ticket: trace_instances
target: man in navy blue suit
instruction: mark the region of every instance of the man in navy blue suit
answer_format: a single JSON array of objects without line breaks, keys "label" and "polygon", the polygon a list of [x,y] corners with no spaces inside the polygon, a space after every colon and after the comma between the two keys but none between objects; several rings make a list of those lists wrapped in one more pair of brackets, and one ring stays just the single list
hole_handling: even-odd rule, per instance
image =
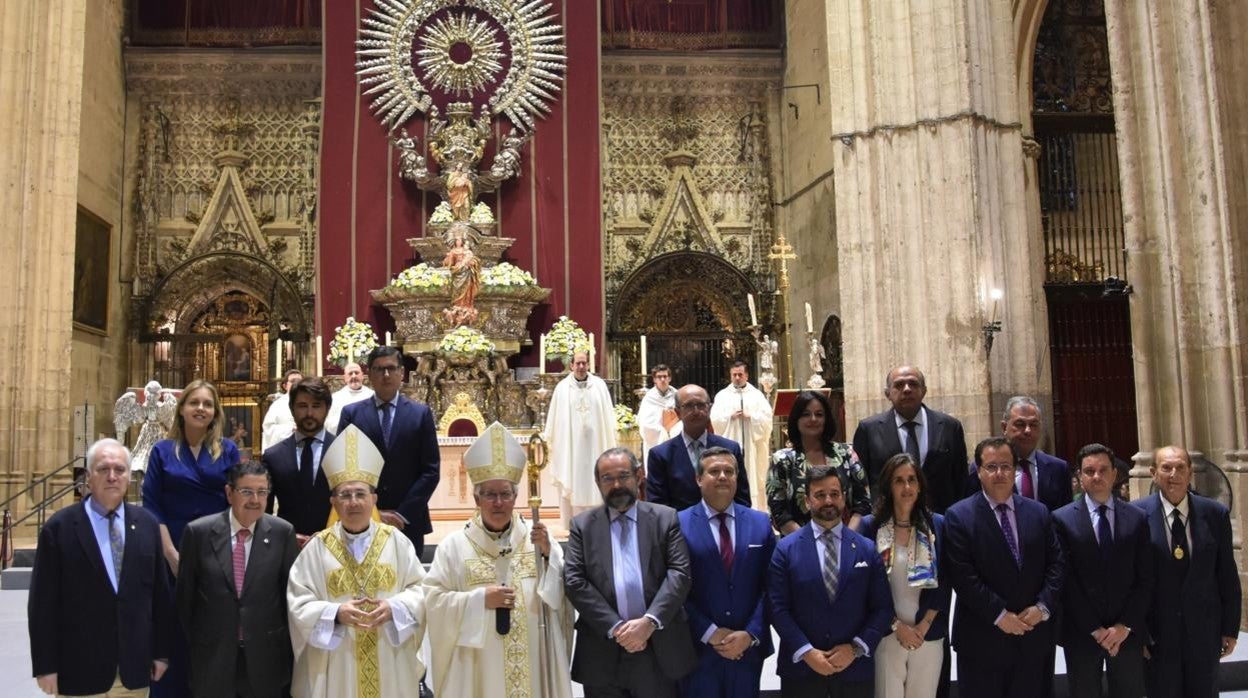
[{"label": "man in navy blue suit", "polygon": [[1135,503],[1146,514],[1156,578],[1148,621],[1150,639],[1148,664],[1149,696],[1209,697],[1217,694],[1218,661],[1235,649],[1241,611],[1241,587],[1232,549],[1232,535],[1228,509],[1216,501],[1189,492],[1193,469],[1189,453],[1179,446],[1166,446],[1155,450],[1150,468],[1158,492]]},{"label": "man in navy blue suit", "polygon": [[747,507],[751,506],[750,490],[743,462],[741,447],[737,442],[708,432],[710,403],[708,393],[700,386],[689,384],[677,390],[676,409],[682,421],[682,433],[650,450],[647,462],[646,501],[666,505],[680,511],[690,507],[701,501],[702,495],[696,476],[699,456],[709,448],[716,447],[729,450],[737,462],[737,476],[735,501]]},{"label": "man in navy blue suit", "polygon": [[945,516],[945,542],[941,554],[941,565],[957,596],[951,639],[957,653],[959,694],[979,698],[1024,698],[1044,696],[1050,691],[1055,649],[1051,615],[1057,611],[1063,576],[1062,552],[1047,508],[1042,504],[1014,493],[1016,454],[1004,437],[992,437],[979,442],[974,455],[982,490],[950,507]]},{"label": "man in navy blue suit", "polygon": [[174,610],[157,521],[141,507],[123,504],[130,481],[130,452],[114,439],[103,439],[93,444],[86,455],[89,497],[54,514],[40,532],[28,601],[28,622],[33,673],[41,690],[47,694],[80,695],[135,693],[146,695],[147,687],[162,676],[168,664]]},{"label": "man in navy blue suit", "polygon": [[297,428],[294,434],[266,450],[261,458],[271,477],[271,496],[267,504],[267,513],[272,513],[276,501],[278,517],[290,523],[295,530],[299,546],[305,545],[310,536],[326,528],[331,507],[329,482],[320,466],[321,458],[335,437],[324,426],[332,401],[332,395],[323,381],[318,378],[307,378],[293,387],[289,394],[289,406]]},{"label": "man in navy blue suit", "polygon": [[682,695],[710,698],[745,698],[758,695],[763,661],[774,650],[765,610],[766,571],[776,544],[767,515],[733,501],[737,494],[740,465],[737,455],[725,447],[713,446],[702,452],[697,471],[702,500],[679,513],[680,527],[687,542],[691,564],[692,585],[684,605],[698,652],[698,667],[682,683]]},{"label": "man in navy blue suit", "polygon": [[1082,447],[1077,456],[1079,482],[1085,496],[1052,513],[1065,560],[1061,643],[1064,650],[1071,696],[1100,698],[1103,665],[1107,665],[1109,692],[1113,698],[1141,698],[1145,693],[1143,645],[1148,633],[1145,621],[1153,589],[1153,564],[1149,548],[1148,524],[1141,511],[1114,496],[1116,473],[1113,453],[1108,447],[1095,443]]},{"label": "man in navy blue suit", "polygon": [[[1071,478],[1067,461],[1043,452],[1038,447],[1042,434],[1043,425],[1040,407],[1032,398],[1025,396],[1015,396],[1008,400],[1003,415],[1001,425],[1003,435],[1015,452],[1017,459],[1014,484],[1018,493],[1023,497],[1041,502],[1052,512],[1072,501],[1073,497]],[[968,493],[981,491],[981,483],[973,469],[968,485]]]},{"label": "man in navy blue suit", "polygon": [[377,490],[377,506],[382,522],[400,529],[413,543],[419,556],[423,551],[423,536],[432,531],[428,502],[440,480],[440,456],[433,414],[427,406],[399,393],[404,377],[403,356],[399,348],[380,345],[370,353],[367,362],[370,381],[375,393],[371,399],[358,402],[344,408],[339,426],[339,434],[350,424],[354,424],[372,440],[385,459]]},{"label": "man in navy blue suit", "polygon": [[874,662],[871,656],[881,639],[889,633],[894,610],[885,568],[873,542],[842,525],[841,512],[845,505],[846,483],[837,468],[823,465],[811,467],[806,498],[812,522],[779,541],[769,567],[768,590],[773,624],[781,640],[776,666],[785,698],[869,698],[874,691]]}]

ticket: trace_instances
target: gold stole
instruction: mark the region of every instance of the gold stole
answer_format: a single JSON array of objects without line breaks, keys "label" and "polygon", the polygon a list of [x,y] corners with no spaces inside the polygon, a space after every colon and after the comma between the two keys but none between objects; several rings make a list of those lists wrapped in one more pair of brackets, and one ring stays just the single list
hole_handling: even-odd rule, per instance
[{"label": "gold stole", "polygon": [[[393,531],[390,526],[378,525],[362,562],[358,562],[335,533],[336,529],[326,529],[317,534],[327,549],[342,567],[329,573],[327,583],[327,589],[330,597],[375,598],[380,591],[393,588],[397,582],[397,573],[393,565],[377,563],[381,554]],[[357,667],[357,695],[361,698],[377,698],[381,695],[378,653],[378,634],[376,630],[355,628],[355,656]],[[373,610],[361,605],[367,612]]]}]

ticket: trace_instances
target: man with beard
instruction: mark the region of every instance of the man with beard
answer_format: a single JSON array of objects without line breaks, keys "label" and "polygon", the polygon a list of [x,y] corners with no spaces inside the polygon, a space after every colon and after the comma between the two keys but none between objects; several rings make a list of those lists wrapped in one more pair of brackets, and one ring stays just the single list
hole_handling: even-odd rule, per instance
[{"label": "man with beard", "polygon": [[651,370],[652,386],[643,397],[637,413],[637,420],[643,441],[643,462],[648,464],[648,454],[651,449],[664,442],[679,435],[681,421],[676,409],[677,392],[671,385],[671,370],[666,364],[657,364]]},{"label": "man with beard", "polygon": [[811,517],[810,524],[780,540],[769,564],[768,589],[774,626],[781,641],[776,668],[786,698],[869,698],[874,692],[874,652],[882,637],[889,634],[894,610],[888,579],[874,542],[849,529],[841,522],[846,486],[843,475],[835,467],[823,465],[811,467],[806,498]]},{"label": "man with beard", "polygon": [[605,505],[577,515],[571,523],[564,570],[565,594],[579,613],[576,625],[579,635],[572,663],[572,678],[584,685],[586,698],[617,696],[675,698],[678,694],[677,681],[695,667],[696,659],[682,606],[690,588],[690,561],[676,512],[668,507],[637,501],[640,463],[627,448],[610,448],[595,461],[594,476]]},{"label": "man with beard", "polygon": [[364,385],[364,372],[361,366],[355,362],[350,362],[343,368],[344,386],[332,394],[332,405],[325,420],[325,427],[330,433],[337,434],[342,411],[347,406],[370,398],[375,394],[372,389]]},{"label": "man with beard", "polygon": [[324,428],[325,417],[331,406],[332,397],[323,381],[318,378],[308,378],[292,388],[290,398],[291,412],[296,422],[296,433],[266,451],[261,458],[271,477],[272,497],[268,500],[267,509],[270,514],[277,502],[277,516],[293,525],[301,548],[307,542],[308,538],[326,527],[330,511],[329,485],[324,472],[320,465],[322,456],[335,437]]}]

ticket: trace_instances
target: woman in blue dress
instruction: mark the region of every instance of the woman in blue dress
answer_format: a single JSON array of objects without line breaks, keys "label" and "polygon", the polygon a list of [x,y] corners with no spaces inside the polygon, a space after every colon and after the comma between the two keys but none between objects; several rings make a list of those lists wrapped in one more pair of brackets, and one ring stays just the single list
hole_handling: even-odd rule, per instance
[{"label": "woman in blue dress", "polygon": [[[194,519],[223,511],[229,507],[225,494],[228,470],[240,460],[235,443],[223,437],[223,417],[217,391],[213,383],[196,379],[186,386],[177,403],[174,423],[166,438],[155,445],[150,455],[142,486],[143,506],[159,520],[165,557],[173,574],[177,575],[179,560],[178,547],[184,527]],[[187,662],[189,655],[186,639],[179,630],[174,645],[169,669],[161,681],[153,685],[153,696],[189,696]]]}]

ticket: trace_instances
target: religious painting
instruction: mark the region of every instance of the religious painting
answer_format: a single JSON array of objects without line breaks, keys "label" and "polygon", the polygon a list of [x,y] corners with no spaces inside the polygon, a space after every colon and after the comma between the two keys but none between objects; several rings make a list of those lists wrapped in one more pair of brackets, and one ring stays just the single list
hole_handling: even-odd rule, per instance
[{"label": "religious painting", "polygon": [[111,226],[79,207],[76,224],[72,320],[76,328],[100,334],[107,334],[107,326],[111,238]]},{"label": "religious painting", "polygon": [[254,440],[253,435],[256,426],[255,417],[256,410],[254,403],[231,404],[235,400],[223,400],[223,432],[225,436],[233,441],[240,451],[249,454]]},{"label": "religious painting", "polygon": [[252,360],[251,341],[243,334],[233,334],[226,338],[224,349],[224,380],[229,381],[247,381],[252,379]]}]

